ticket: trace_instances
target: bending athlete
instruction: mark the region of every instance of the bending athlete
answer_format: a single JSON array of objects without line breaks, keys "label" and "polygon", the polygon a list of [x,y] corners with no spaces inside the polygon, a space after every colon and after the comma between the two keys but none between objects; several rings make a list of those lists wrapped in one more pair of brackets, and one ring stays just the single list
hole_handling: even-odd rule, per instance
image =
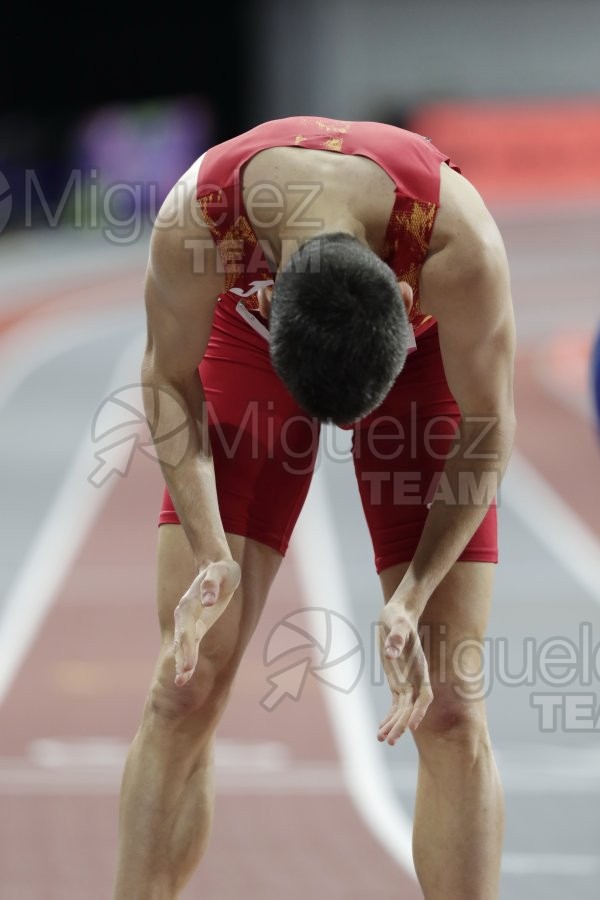
[{"label": "bending athlete", "polygon": [[[148,416],[157,436],[175,433],[183,409],[190,424],[180,460],[161,459],[167,487],[160,519],[158,559],[158,611],[163,641],[141,723],[127,759],[121,795],[120,855],[114,900],[175,900],[194,870],[206,846],[213,811],[212,744],[240,659],[257,623],[307,492],[317,450],[319,422],[330,421],[353,430],[354,465],[386,604],[381,614],[382,657],[393,701],[376,737],[392,745],[409,728],[416,742],[420,759],[414,826],[414,861],[426,900],[492,900],[498,894],[504,804],[490,742],[482,693],[474,691],[489,612],[497,553],[495,490],[507,464],[515,429],[512,389],[514,327],[507,261],[499,231],[476,190],[427,139],[392,126],[307,117],[271,121],[208,151],[175,186],[156,219],[145,286],[149,338],[143,364]],[[155,416],[156,388],[173,399]],[[459,668],[445,668],[464,639]]]}]

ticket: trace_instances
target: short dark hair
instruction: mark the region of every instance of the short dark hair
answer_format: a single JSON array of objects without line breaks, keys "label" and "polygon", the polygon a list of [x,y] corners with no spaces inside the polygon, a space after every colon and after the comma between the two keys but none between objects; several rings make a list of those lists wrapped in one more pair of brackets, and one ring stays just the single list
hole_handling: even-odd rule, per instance
[{"label": "short dark hair", "polygon": [[270,310],[271,357],[274,368],[300,406],[319,420],[345,424],[365,416],[382,402],[404,365],[408,347],[410,326],[397,279],[390,267],[352,235],[340,232],[322,235],[303,243],[276,278]]}]

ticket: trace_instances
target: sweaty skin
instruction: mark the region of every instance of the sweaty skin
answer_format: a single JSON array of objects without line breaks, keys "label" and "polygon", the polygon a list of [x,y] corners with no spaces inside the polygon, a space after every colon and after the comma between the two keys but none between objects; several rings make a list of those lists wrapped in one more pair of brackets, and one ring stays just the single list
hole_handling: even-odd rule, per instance
[{"label": "sweaty skin", "polygon": [[[226,289],[221,261],[195,199],[198,161],[173,188],[154,225],[145,290],[148,336],[142,371],[148,420],[153,421],[152,399],[159,387],[176,401],[160,410],[160,434],[172,433],[180,424],[181,408],[186,411],[190,428],[183,461],[174,467],[161,460],[164,479],[182,525],[160,528],[159,609],[162,637],[161,653],[144,718],[129,755],[121,797],[122,838],[115,900],[175,900],[206,846],[212,813],[210,790],[212,738],[239,660],[281,559],[273,550],[239,536],[226,535],[220,520],[203,391],[198,369],[209,339],[217,297]],[[486,513],[486,505],[433,503],[413,561],[386,569],[380,576],[386,604],[381,615],[382,657],[392,696],[391,710],[379,727],[378,738],[391,744],[409,727],[414,733],[420,760],[414,835],[415,865],[426,900],[493,900],[497,897],[502,829],[502,799],[482,704],[461,702],[419,640],[419,626],[445,622],[451,646],[467,637],[483,641],[491,598],[493,563],[455,562]],[[439,207],[419,284],[421,311],[436,317],[446,378],[463,416],[457,451],[447,460],[444,474],[454,494],[461,473],[490,478],[494,490],[506,467],[515,429],[512,389],[514,327],[507,262],[500,234],[478,193],[464,177],[442,164]],[[243,167],[242,182],[247,212],[274,270],[281,268],[300,243],[323,232],[348,231],[380,255],[394,198],[394,183],[376,163],[364,157],[291,147],[262,150]],[[465,451],[481,436],[480,416],[492,421],[475,457]],[[263,290],[258,300],[267,317],[271,291]],[[406,306],[413,300],[410,286],[400,283]]]}]

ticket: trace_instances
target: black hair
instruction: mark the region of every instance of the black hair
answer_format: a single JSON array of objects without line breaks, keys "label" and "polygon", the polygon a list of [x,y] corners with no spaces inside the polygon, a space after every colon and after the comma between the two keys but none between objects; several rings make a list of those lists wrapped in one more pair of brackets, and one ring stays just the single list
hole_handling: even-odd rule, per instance
[{"label": "black hair", "polygon": [[340,232],[322,235],[303,243],[276,278],[270,310],[271,359],[277,373],[301,407],[320,420],[346,424],[365,416],[382,402],[404,365],[407,353],[410,326],[398,282],[390,267],[352,235]]}]

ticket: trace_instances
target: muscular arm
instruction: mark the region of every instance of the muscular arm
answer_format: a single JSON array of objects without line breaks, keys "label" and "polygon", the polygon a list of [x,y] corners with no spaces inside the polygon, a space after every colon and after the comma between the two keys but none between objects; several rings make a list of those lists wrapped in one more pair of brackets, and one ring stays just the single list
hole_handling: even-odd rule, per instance
[{"label": "muscular arm", "polygon": [[[206,419],[205,399],[198,368],[208,342],[217,298],[224,288],[222,275],[218,274],[216,252],[207,228],[199,222],[188,191],[174,190],[161,210],[153,232],[145,288],[148,336],[142,367],[146,414],[151,426],[167,487],[191,546],[199,570],[212,561],[230,557],[217,503],[214,472]],[[158,438],[168,434],[180,425],[183,410],[188,426],[181,435],[182,445],[172,439],[162,445]]]},{"label": "muscular arm", "polygon": [[440,346],[448,384],[460,408],[462,421],[457,443],[445,464],[441,497],[433,501],[415,556],[397,592],[398,598],[420,615],[431,595],[461,553],[481,522],[507,465],[515,433],[513,396],[514,326],[507,259],[499,232],[476,192],[465,182],[461,212],[456,218],[456,231],[441,250],[429,259],[422,272],[422,290],[428,310],[438,319]]}]

